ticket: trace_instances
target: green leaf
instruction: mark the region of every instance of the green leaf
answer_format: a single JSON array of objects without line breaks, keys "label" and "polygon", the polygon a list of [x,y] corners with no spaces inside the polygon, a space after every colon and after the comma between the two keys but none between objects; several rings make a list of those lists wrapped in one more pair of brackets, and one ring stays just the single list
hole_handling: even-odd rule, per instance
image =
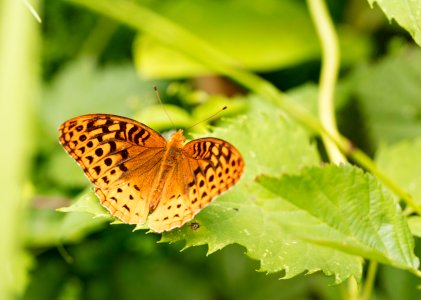
[{"label": "green leaf", "polygon": [[420,2],[411,0],[402,0],[398,1],[394,0],[367,0],[373,8],[374,3],[377,3],[384,13],[389,20],[393,19],[401,26],[409,32],[417,44],[421,46],[421,25]]},{"label": "green leaf", "polygon": [[[43,121],[47,128],[57,128],[63,122],[68,119],[79,115],[91,113],[106,113],[122,115],[128,115],[138,110],[150,105],[156,101],[155,95],[153,89],[155,83],[142,82],[131,65],[108,66],[101,69],[97,67],[94,61],[86,58],[74,62],[66,66],[49,86],[45,86],[44,102],[41,113]],[[51,135],[51,129],[47,132]],[[52,132],[56,135],[56,130]]]},{"label": "green leaf", "polygon": [[158,131],[164,130],[170,128],[182,128],[186,127],[191,124],[191,117],[186,110],[174,105],[165,104],[161,105],[153,105],[141,110],[141,111],[134,116],[134,118],[154,129]]},{"label": "green leaf", "polygon": [[[292,65],[304,60],[315,58],[319,55],[319,44],[305,6],[295,1],[283,1],[263,0],[258,3],[246,0],[230,2],[206,0],[194,1],[182,0],[175,2],[168,2],[160,4],[157,10],[157,2],[153,1],[149,5],[153,11],[158,11],[163,16],[209,42],[220,50],[236,59],[242,67],[265,71],[281,66]],[[209,70],[187,56],[158,42],[148,35],[142,34],[137,37],[135,45],[135,58],[137,66],[143,76],[150,78],[168,78],[192,76],[199,74],[208,74]],[[294,34],[290,32],[291,26],[295,29]]]},{"label": "green leaf", "polygon": [[419,216],[411,216],[407,218],[407,220],[408,224],[411,231],[411,232],[414,236],[421,237],[421,217]]},{"label": "green leaf", "polygon": [[89,180],[82,173],[79,165],[75,163],[74,159],[63,150],[65,149],[58,149],[49,155],[49,159],[46,163],[46,172],[48,172],[49,178],[52,178],[57,184],[61,184],[63,186],[68,186],[73,188],[84,187],[88,184]]},{"label": "green leaf", "polygon": [[[421,292],[419,288],[420,280],[419,282],[419,277],[414,276],[414,274],[407,272],[403,270],[390,267],[386,266],[382,266],[376,279],[375,290],[373,290],[373,295],[372,299],[376,299],[401,300],[410,300],[421,299]],[[420,244],[418,242],[415,248],[419,248]]]},{"label": "green leaf", "polygon": [[106,224],[107,219],[101,218],[94,218],[91,214],[84,212],[72,212],[65,214],[60,213],[45,209],[32,210],[27,222],[26,237],[25,243],[31,247],[52,247],[67,243],[77,243],[84,239],[87,235],[100,229]]},{"label": "green leaf", "polygon": [[421,120],[419,116],[421,111],[421,86],[418,81],[421,75],[421,49],[415,48],[405,48],[388,56],[378,63],[360,68],[353,77],[354,83],[354,93],[351,99],[357,99],[360,105],[364,119],[367,120],[368,133],[373,140],[375,145],[383,143],[395,143],[403,139],[412,139],[420,136],[421,128]]},{"label": "green leaf", "polygon": [[[292,66],[310,60],[318,59],[320,55],[319,43],[305,5],[293,0],[285,1],[261,0],[257,5],[255,1],[246,0],[238,1],[222,1],[202,0],[198,1],[180,0],[182,1],[160,3],[158,8],[155,1],[151,1],[149,8],[179,25],[195,35],[205,40],[219,50],[235,59],[239,66],[261,72]],[[161,43],[149,35],[142,33],[137,36],[134,48],[134,55],[137,67],[141,74],[147,78],[175,78],[205,75],[213,72],[194,60],[180,52]],[[366,56],[369,51],[369,41],[348,28],[343,27],[339,29],[341,33],[341,51],[344,63],[355,62]]]},{"label": "green leaf", "polygon": [[61,243],[68,242],[79,242],[88,234],[95,231],[104,226],[104,224],[113,219],[105,208],[101,206],[99,200],[90,188],[89,190],[81,194],[75,203],[68,207],[57,209],[57,211],[63,212],[67,212],[60,223],[59,230],[55,230],[57,241]]},{"label": "green leaf", "polygon": [[171,242],[185,239],[186,247],[207,244],[209,254],[230,244],[236,243],[245,247],[247,255],[260,261],[260,270],[269,272],[284,271],[283,278],[290,278],[305,271],[309,274],[322,270],[325,274],[334,276],[334,282],[339,283],[351,276],[360,278],[362,271],[362,259],[339,250],[316,244],[301,239],[286,225],[284,220],[288,220],[302,230],[307,230],[311,224],[297,223],[296,220],[304,219],[307,213],[297,208],[262,188],[254,179],[259,174],[299,173],[304,166],[319,165],[319,160],[315,146],[310,144],[309,135],[275,108],[258,101],[251,101],[250,113],[245,117],[228,122],[225,127],[215,129],[212,135],[228,140],[238,148],[244,157],[246,169],[243,179],[230,191],[220,197],[196,216],[193,221],[181,228],[163,234],[162,241]]},{"label": "green leaf", "polygon": [[86,192],[79,197],[78,197],[77,201],[70,206],[57,209],[57,211],[64,212],[86,212],[94,215],[97,217],[109,217],[109,214],[105,208],[100,205],[99,200],[92,190],[90,189]]},{"label": "green leaf", "polygon": [[[45,209],[38,208],[31,210],[26,222],[26,243],[32,247],[46,247],[57,246],[66,243],[75,243],[79,242],[89,234],[102,228],[106,222],[112,219],[106,210],[100,204],[98,199],[90,188],[89,191],[84,192],[79,196],[74,204],[68,207],[57,209],[57,211],[52,211],[51,208]],[[67,212],[65,215],[59,212]]]},{"label": "green leaf", "polygon": [[419,264],[419,259],[413,254],[414,242],[396,199],[392,194],[381,185],[377,179],[357,168],[349,165],[338,166],[330,165],[321,168],[309,168],[304,170],[301,175],[289,175],[278,178],[265,176],[259,177],[259,182],[278,197],[279,201],[286,200],[303,214],[297,215],[294,219],[282,218],[279,222],[293,233],[296,237],[318,245],[375,260],[401,268],[415,271]]},{"label": "green leaf", "polygon": [[77,243],[84,239],[90,233],[98,231],[104,227],[104,226],[110,218],[107,214],[105,219],[103,215],[102,218],[96,218],[91,215],[87,213],[75,212],[71,212],[66,214],[63,220],[60,225],[59,230],[56,230],[57,236],[57,240],[61,243],[68,242]]},{"label": "green leaf", "polygon": [[376,157],[376,160],[380,168],[392,179],[401,186],[419,203],[421,203],[421,138],[411,141],[404,141],[390,146],[382,144]]}]

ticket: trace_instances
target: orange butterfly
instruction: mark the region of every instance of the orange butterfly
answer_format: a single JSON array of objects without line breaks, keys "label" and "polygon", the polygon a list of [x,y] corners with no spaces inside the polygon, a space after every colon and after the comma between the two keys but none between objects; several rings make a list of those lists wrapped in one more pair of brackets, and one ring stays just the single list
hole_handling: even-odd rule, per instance
[{"label": "orange butterfly", "polygon": [[203,138],[191,141],[184,145],[185,139],[180,129],[167,141],[157,132],[145,125],[129,118],[106,114],[90,114],[71,119],[60,126],[60,142],[68,153],[76,160],[95,187],[95,192],[100,199],[102,205],[108,209],[111,214],[128,224],[144,224],[147,220],[149,228],[156,232],[166,231],[182,226],[219,195],[234,185],[242,175],[244,168],[244,162],[238,150],[226,141],[215,138]]}]

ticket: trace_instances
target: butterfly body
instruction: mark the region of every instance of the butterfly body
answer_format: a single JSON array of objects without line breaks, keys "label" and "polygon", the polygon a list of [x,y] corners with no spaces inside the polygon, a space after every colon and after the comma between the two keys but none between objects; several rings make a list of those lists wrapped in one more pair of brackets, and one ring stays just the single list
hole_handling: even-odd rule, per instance
[{"label": "butterfly body", "polygon": [[60,125],[60,142],[68,153],[76,160],[95,187],[95,191],[101,202],[112,214],[128,224],[147,224],[153,231],[160,232],[179,227],[189,220],[216,197],[234,185],[243,174],[244,162],[240,153],[228,142],[214,138],[206,138],[194,140],[186,144],[182,129],[178,131],[167,141],[158,133],[144,124],[127,118],[104,114],[92,114],[74,118]]},{"label": "butterfly body", "polygon": [[168,180],[170,180],[169,176],[172,172],[174,167],[176,167],[177,162],[182,160],[184,143],[186,139],[183,134],[183,130],[179,130],[173,134],[168,142],[167,141],[165,152],[163,155],[158,174],[155,177],[155,181],[151,190],[152,194],[147,198],[151,199],[149,208],[149,212],[152,213],[155,209],[159,203],[162,197],[162,193],[165,185]]}]

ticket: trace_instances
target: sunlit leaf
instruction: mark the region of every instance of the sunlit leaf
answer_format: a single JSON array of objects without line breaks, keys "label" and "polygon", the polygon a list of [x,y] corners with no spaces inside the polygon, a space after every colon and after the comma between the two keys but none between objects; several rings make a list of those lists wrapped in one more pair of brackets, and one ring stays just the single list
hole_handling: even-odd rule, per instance
[{"label": "sunlit leaf", "polygon": [[389,56],[377,63],[360,68],[354,76],[354,85],[352,97],[353,101],[357,100],[361,108],[363,119],[367,124],[369,137],[373,139],[375,145],[382,143],[395,143],[403,139],[412,139],[420,136],[421,128],[421,120],[419,117],[421,110],[421,86],[419,82],[421,71],[421,50],[416,48],[405,48],[400,51]]},{"label": "sunlit leaf", "polygon": [[[249,256],[260,261],[260,270],[270,272],[283,271],[283,278],[290,278],[302,272],[313,273],[322,270],[325,274],[334,276],[334,281],[338,283],[351,276],[360,278],[362,270],[362,261],[359,257],[322,245],[318,245],[301,239],[294,230],[285,225],[288,220],[297,226],[295,230],[307,230],[312,226],[308,224],[295,222],[308,214],[304,211],[298,209],[286,201],[275,196],[255,182],[255,177],[260,174],[296,174],[305,166],[320,164],[315,147],[309,143],[309,136],[295,124],[272,107],[268,107],[259,103],[259,106],[252,105],[250,114],[245,118],[229,122],[227,126],[215,129],[214,135],[228,140],[238,147],[244,156],[246,165],[246,173],[238,185],[215,201],[191,222],[182,228],[163,234],[163,241],[185,240],[187,247],[206,244],[211,253],[233,243],[237,243],[244,246]],[[269,129],[266,124],[271,124]]]},{"label": "sunlit leaf", "polygon": [[410,216],[412,217],[408,217],[407,222],[408,220],[409,229],[410,227],[411,232],[414,236],[421,237],[421,217],[419,216]]},{"label": "sunlit leaf", "polygon": [[421,46],[421,29],[420,25],[421,23],[420,2],[411,0],[368,0],[371,6],[373,6],[375,2],[382,10],[386,16],[390,20],[394,20],[411,34],[414,40]]},{"label": "sunlit leaf", "polygon": [[149,83],[140,80],[132,66],[128,65],[109,66],[102,69],[96,66],[92,60],[88,59],[80,59],[66,66],[54,80],[54,82],[45,87],[44,94],[44,105],[41,110],[42,120],[49,128],[58,128],[59,125],[66,120],[79,115],[94,113],[107,113],[121,115],[127,115],[131,112],[139,110],[154,103],[156,100],[153,87],[157,82]]},{"label": "sunlit leaf", "polygon": [[[290,65],[303,60],[316,57],[319,53],[319,45],[305,6],[295,1],[282,1],[264,0],[258,3],[246,1],[223,2],[204,0],[192,2],[188,1],[167,2],[159,6],[159,12],[166,17],[200,37],[237,60],[242,66],[262,71],[272,69],[277,66],[283,66]],[[142,34],[137,40],[135,46],[135,57],[137,66],[143,76],[153,78],[167,78],[182,77],[208,73],[210,72],[199,63],[182,54],[159,43],[148,35]],[[152,10],[156,10],[156,3],[151,2]],[[275,33],[278,38],[273,38]]]},{"label": "sunlit leaf", "polygon": [[421,137],[412,141],[405,141],[392,145],[381,145],[380,149],[376,156],[376,160],[378,163],[380,168],[385,171],[387,175],[399,184],[419,203],[421,203]]},{"label": "sunlit leaf", "polygon": [[[157,9],[156,2],[152,1],[148,6],[170,20],[183,27],[224,53],[235,59],[238,65],[255,71],[264,72],[292,66],[306,61],[318,59],[320,55],[319,43],[316,35],[306,6],[294,0],[284,1],[264,0],[257,3],[249,0],[221,2],[209,0],[193,1],[181,1],[161,3]],[[136,40],[134,50],[136,65],[141,74],[147,78],[176,78],[211,74],[213,72],[194,60],[180,52],[166,46],[147,34],[141,33]],[[360,34],[356,34],[350,27],[339,28],[341,35],[342,60],[346,64],[360,60],[370,52],[369,40]]]},{"label": "sunlit leaf", "polygon": [[280,222],[298,237],[315,244],[339,250],[348,253],[372,259],[406,269],[416,269],[420,263],[413,252],[414,243],[405,220],[399,207],[397,199],[372,176],[355,167],[348,165],[340,166],[330,165],[322,168],[310,168],[305,170],[299,175],[286,176],[277,178],[264,176],[259,178],[259,183],[279,197],[279,201],[286,200],[304,214],[291,220],[283,218]]}]

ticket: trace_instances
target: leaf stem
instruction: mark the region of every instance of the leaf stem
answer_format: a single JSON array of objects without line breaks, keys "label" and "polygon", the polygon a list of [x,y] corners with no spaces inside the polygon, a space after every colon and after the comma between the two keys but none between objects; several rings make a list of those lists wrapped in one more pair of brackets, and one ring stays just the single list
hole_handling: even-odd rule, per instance
[{"label": "leaf stem", "polygon": [[360,300],[369,300],[371,297],[372,292],[374,283],[374,281],[377,271],[378,264],[375,260],[371,260],[368,267],[367,274],[364,287],[364,290]]},{"label": "leaf stem", "polygon": [[[331,19],[329,15],[327,7],[323,0],[307,0],[307,4],[321,43],[322,53],[322,62],[320,80],[318,102],[319,118],[325,129],[333,136],[337,137],[339,133],[337,129],[335,114],[334,96],[338,73],[339,65],[339,52],[338,39]],[[336,144],[324,134],[322,134],[322,139],[326,149],[329,159],[336,164],[348,162],[345,157],[338,148]]]},{"label": "leaf stem", "polygon": [[345,298],[347,300],[358,300],[358,294],[359,292],[357,280],[356,281],[355,277],[350,277],[347,281],[347,294]]},{"label": "leaf stem", "polygon": [[318,134],[323,134],[339,148],[343,154],[349,156],[366,169],[372,173],[416,211],[421,215],[421,209],[411,197],[399,186],[378,169],[374,162],[364,153],[353,146],[351,142],[340,134],[333,135],[323,127],[319,120],[302,107],[297,105],[274,86],[260,77],[241,68],[239,64],[234,60],[210,45],[205,41],[167,19],[136,2],[124,0],[68,0],[71,2],[83,6],[117,20],[122,23],[148,34],[158,41],[196,60],[215,72],[230,78],[279,107],[299,123]]}]

